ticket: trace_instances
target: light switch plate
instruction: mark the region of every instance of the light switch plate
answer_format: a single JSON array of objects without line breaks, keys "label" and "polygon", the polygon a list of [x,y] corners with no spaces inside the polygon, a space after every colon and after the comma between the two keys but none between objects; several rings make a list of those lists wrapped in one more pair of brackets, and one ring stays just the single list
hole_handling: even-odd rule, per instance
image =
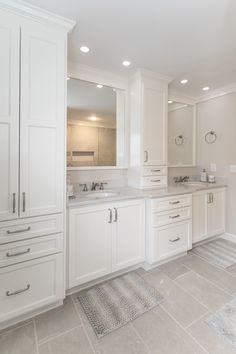
[{"label": "light switch plate", "polygon": [[236,173],[236,165],[230,165],[230,172],[232,173]]},{"label": "light switch plate", "polygon": [[212,172],[216,172],[216,164],[215,163],[211,163],[210,166],[210,171]]}]

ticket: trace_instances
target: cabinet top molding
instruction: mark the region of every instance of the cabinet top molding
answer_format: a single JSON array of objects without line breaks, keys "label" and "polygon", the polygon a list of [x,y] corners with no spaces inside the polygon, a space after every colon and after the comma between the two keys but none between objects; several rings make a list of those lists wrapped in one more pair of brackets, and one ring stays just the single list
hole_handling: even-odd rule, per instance
[{"label": "cabinet top molding", "polygon": [[153,79],[161,81],[164,83],[164,82],[168,84],[169,83],[173,80],[173,78],[169,76],[163,75],[156,72],[151,71],[146,69],[141,68],[139,69],[138,69],[134,75],[134,77],[146,77],[150,79]]},{"label": "cabinet top molding", "polygon": [[0,0],[0,9],[8,11],[17,15],[23,16],[30,19],[42,22],[48,24],[53,24],[60,27],[64,28],[65,32],[71,32],[76,23],[76,21],[60,16],[38,7],[30,4],[24,1],[18,0]]}]

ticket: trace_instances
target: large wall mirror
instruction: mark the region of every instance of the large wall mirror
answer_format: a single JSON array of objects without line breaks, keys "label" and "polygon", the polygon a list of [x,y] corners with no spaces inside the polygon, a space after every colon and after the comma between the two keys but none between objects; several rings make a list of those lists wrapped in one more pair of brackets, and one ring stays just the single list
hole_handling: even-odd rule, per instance
[{"label": "large wall mirror", "polygon": [[169,166],[175,167],[179,167],[194,166],[196,162],[195,159],[195,153],[196,149],[195,147],[196,141],[195,136],[196,132],[195,125],[195,105],[191,104],[187,104],[182,102],[178,102],[172,99],[169,99],[168,104],[168,160]]},{"label": "large wall mirror", "polygon": [[68,79],[67,106],[67,165],[68,169],[94,168],[109,167],[124,167],[125,144],[125,91],[123,90],[101,85],[102,84],[71,78]]}]

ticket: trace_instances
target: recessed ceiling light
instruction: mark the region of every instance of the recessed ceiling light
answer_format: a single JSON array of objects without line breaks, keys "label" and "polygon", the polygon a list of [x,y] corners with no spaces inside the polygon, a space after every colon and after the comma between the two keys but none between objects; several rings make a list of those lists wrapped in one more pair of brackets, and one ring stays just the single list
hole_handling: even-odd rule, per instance
[{"label": "recessed ceiling light", "polygon": [[97,84],[97,88],[103,88],[103,85],[99,84]]},{"label": "recessed ceiling light", "polygon": [[123,66],[130,66],[131,62],[127,60],[124,60],[122,63]]},{"label": "recessed ceiling light", "polygon": [[84,53],[87,53],[91,50],[86,46],[81,46],[80,49],[80,51]]},{"label": "recessed ceiling light", "polygon": [[172,104],[174,102],[172,100],[168,100],[168,104]]},{"label": "recessed ceiling light", "polygon": [[182,84],[187,84],[188,82],[188,80],[187,79],[183,79],[179,82]]},{"label": "recessed ceiling light", "polygon": [[70,77],[67,77],[67,80],[70,80]]},{"label": "recessed ceiling light", "polygon": [[95,116],[92,116],[88,118],[89,120],[93,121],[97,121],[99,119]]},{"label": "recessed ceiling light", "polygon": [[202,88],[203,91],[207,91],[210,90],[210,87],[208,86]]}]

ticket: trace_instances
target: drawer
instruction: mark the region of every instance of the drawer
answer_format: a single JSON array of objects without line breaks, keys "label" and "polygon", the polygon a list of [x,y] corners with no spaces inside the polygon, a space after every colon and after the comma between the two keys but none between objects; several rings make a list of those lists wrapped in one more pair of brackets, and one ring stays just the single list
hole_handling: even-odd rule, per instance
[{"label": "drawer", "polygon": [[63,298],[63,261],[62,254],[56,254],[56,255],[44,257],[39,259],[18,264],[0,269],[0,322],[5,321],[41,307],[57,301]]},{"label": "drawer", "polygon": [[144,187],[148,188],[154,187],[152,188],[158,187],[162,187],[166,185],[167,183],[167,176],[150,176],[148,177],[143,177],[141,183],[143,188]]},{"label": "drawer", "polygon": [[171,197],[154,199],[152,201],[151,208],[152,212],[162,212],[162,211],[174,209],[184,207],[193,205],[192,204],[192,194],[183,194],[185,195],[180,195]]},{"label": "drawer", "polygon": [[55,253],[61,252],[63,248],[63,239],[62,234],[54,234],[52,235],[44,236],[31,239],[27,240],[19,241],[0,245],[0,267],[2,267],[21,262],[40,257]]},{"label": "drawer", "polygon": [[167,167],[165,166],[146,166],[148,167],[143,167],[142,170],[142,175],[145,176],[152,176],[167,175]]},{"label": "drawer", "polygon": [[38,217],[30,218],[19,219],[0,223],[0,244],[32,238],[40,236],[52,234],[59,233],[63,231],[63,214],[54,214],[52,215],[42,216]]},{"label": "drawer", "polygon": [[190,207],[186,207],[188,208],[178,208],[178,209],[167,212],[157,213],[153,213],[152,216],[152,226],[155,227],[159,227],[165,225],[174,223],[188,219],[192,218],[192,208]]},{"label": "drawer", "polygon": [[154,262],[162,260],[186,251],[191,248],[192,232],[192,221],[186,221],[182,222],[156,229],[153,229],[154,244],[152,258]]}]

